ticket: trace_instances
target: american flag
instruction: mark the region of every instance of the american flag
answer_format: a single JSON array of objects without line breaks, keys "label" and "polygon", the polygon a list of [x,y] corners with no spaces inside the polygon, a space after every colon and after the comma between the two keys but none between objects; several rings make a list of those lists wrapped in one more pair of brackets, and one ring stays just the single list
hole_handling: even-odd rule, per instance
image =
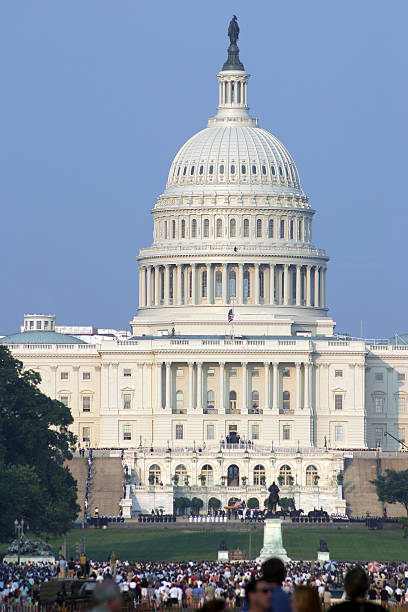
[{"label": "american flag", "polygon": [[233,322],[234,318],[234,315],[232,307],[228,312],[227,318],[229,323]]}]

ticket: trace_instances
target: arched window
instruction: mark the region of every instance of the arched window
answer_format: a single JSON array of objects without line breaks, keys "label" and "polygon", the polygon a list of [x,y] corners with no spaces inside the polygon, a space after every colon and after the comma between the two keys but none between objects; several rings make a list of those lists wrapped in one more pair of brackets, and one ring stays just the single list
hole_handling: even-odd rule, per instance
[{"label": "arched window", "polygon": [[206,464],[202,467],[201,472],[202,480],[204,485],[209,486],[207,485],[213,484],[214,478],[214,474],[212,466],[208,464]]},{"label": "arched window", "polygon": [[177,178],[180,174],[180,169],[182,168],[178,167],[177,174]]},{"label": "arched window", "polygon": [[251,168],[252,175],[253,173],[254,175],[257,173],[257,169],[255,165],[252,165]]},{"label": "arched window", "polygon": [[209,219],[207,218],[205,219],[204,220],[204,237],[209,237]]},{"label": "arched window", "polygon": [[161,480],[161,469],[159,465],[155,464],[154,464],[150,466],[149,471],[149,484],[160,484]]},{"label": "arched window", "polygon": [[262,221],[261,219],[257,219],[256,226],[256,234],[258,238],[261,237],[262,237]]},{"label": "arched window", "polygon": [[174,219],[172,222],[172,238],[175,239],[176,237],[176,222]]},{"label": "arched window", "polygon": [[290,410],[290,392],[288,391],[283,391],[283,410]]},{"label": "arched window", "polygon": [[195,219],[193,219],[191,225],[191,236],[192,238],[196,238],[197,236],[197,220]]},{"label": "arched window", "polygon": [[253,474],[253,484],[256,485],[264,485],[266,481],[266,473],[265,468],[263,465],[259,464],[254,467]]},{"label": "arched window", "polygon": [[266,170],[266,166],[264,165],[262,165],[262,172],[265,176],[267,172]]},{"label": "arched window", "polygon": [[229,393],[229,408],[231,412],[236,411],[237,405],[237,395],[236,391],[232,390]]},{"label": "arched window", "polygon": [[209,168],[209,174],[212,175],[214,170],[214,166],[212,165],[210,165]]},{"label": "arched window", "polygon": [[298,222],[298,240],[301,241],[302,239],[302,219],[299,219]]},{"label": "arched window", "polygon": [[181,237],[184,238],[185,238],[185,234],[186,224],[184,218],[181,222]]},{"label": "arched window", "polygon": [[164,226],[165,239],[169,238],[168,237],[168,224],[166,219]]},{"label": "arched window", "polygon": [[216,272],[215,279],[215,297],[222,297],[222,274],[221,270],[217,270]]},{"label": "arched window", "polygon": [[271,172],[274,177],[276,174],[275,166],[273,165],[271,165]]},{"label": "arched window", "polygon": [[243,281],[243,287],[244,297],[246,298],[250,297],[250,274],[249,270],[244,270]]},{"label": "arched window", "polygon": [[232,297],[236,297],[236,273],[234,270],[230,270],[229,275],[229,296]]},{"label": "arched window", "polygon": [[245,218],[243,222],[243,236],[245,237],[249,237],[249,219],[247,218]]},{"label": "arched window", "polygon": [[218,218],[216,222],[216,236],[218,237],[222,237],[222,219]]},{"label": "arched window", "polygon": [[241,172],[244,176],[246,173],[246,167],[243,163],[241,166]]},{"label": "arched window", "polygon": [[203,173],[203,165],[200,165],[199,170],[199,174],[202,175]]},{"label": "arched window", "polygon": [[283,167],[279,166],[279,175],[282,176],[283,176],[283,173],[282,168]]},{"label": "arched window", "polygon": [[282,485],[287,486],[292,484],[293,483],[292,470],[290,466],[286,464],[282,466],[281,466],[279,474],[279,479],[282,483]]},{"label": "arched window", "polygon": [[178,485],[183,486],[186,484],[186,480],[188,475],[186,467],[182,464],[180,464],[176,466],[175,471],[175,475],[178,479]]},{"label": "arched window", "polygon": [[191,176],[194,175],[195,168],[194,165],[193,165],[190,170],[190,174]]},{"label": "arched window", "polygon": [[202,289],[201,293],[202,297],[207,297],[207,271],[205,270],[202,271],[202,276],[201,289]]},{"label": "arched window", "polygon": [[207,409],[213,409],[215,404],[215,395],[213,390],[208,390],[207,393]]},{"label": "arched window", "polygon": [[259,271],[259,296],[260,298],[264,298],[264,271],[265,270],[261,269]]},{"label": "arched window", "polygon": [[269,238],[273,238],[273,219],[269,219],[268,226],[268,236]]},{"label": "arched window", "polygon": [[230,222],[230,237],[235,237],[236,235],[236,221],[235,219],[231,219]]},{"label": "arched window", "polygon": [[235,173],[235,165],[231,165],[230,170],[231,174],[234,175]]},{"label": "arched window", "polygon": [[251,404],[252,410],[253,410],[257,411],[259,408],[259,393],[257,390],[253,390],[251,396]]},{"label": "arched window", "polygon": [[306,486],[309,486],[318,485],[319,477],[317,468],[313,465],[309,465],[306,469]]},{"label": "arched window", "polygon": [[292,219],[290,222],[290,232],[289,230],[290,235],[290,239],[293,240],[294,238],[294,222]]},{"label": "arched window", "polygon": [[173,268],[174,267],[170,266],[169,277],[169,297],[171,300],[174,296],[174,279]]},{"label": "arched window", "polygon": [[225,165],[221,164],[219,170],[220,174],[223,175],[224,173],[224,166]]},{"label": "arched window", "polygon": [[280,237],[282,240],[285,236],[285,221],[282,219],[280,222]]},{"label": "arched window", "polygon": [[177,411],[179,411],[183,410],[184,399],[183,395],[183,391],[179,390],[176,393],[176,407]]},{"label": "arched window", "polygon": [[227,486],[239,486],[239,469],[237,465],[233,464],[228,467],[227,474]]},{"label": "arched window", "polygon": [[185,176],[187,171],[187,167],[185,166],[183,170],[183,176]]}]

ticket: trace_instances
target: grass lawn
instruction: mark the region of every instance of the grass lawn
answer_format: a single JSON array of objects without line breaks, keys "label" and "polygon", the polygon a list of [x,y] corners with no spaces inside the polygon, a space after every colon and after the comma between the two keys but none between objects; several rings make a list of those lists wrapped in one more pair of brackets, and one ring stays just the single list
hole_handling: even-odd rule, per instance
[{"label": "grass lawn", "polygon": [[[241,532],[200,530],[184,528],[146,528],[137,529],[129,528],[100,530],[92,529],[71,531],[67,535],[67,555],[74,555],[77,542],[85,539],[86,553],[94,560],[107,560],[112,550],[121,560],[207,560],[216,559],[218,546],[222,539],[226,539],[229,550],[239,548],[245,551],[248,557],[249,541],[249,534]],[[331,554],[333,560],[389,561],[408,561],[408,540],[403,539],[400,530],[367,531],[350,529],[346,530],[328,529],[305,529],[299,528],[283,529],[284,545],[291,559],[302,559],[307,560],[316,559],[320,538],[327,541]],[[262,545],[263,530],[252,531],[252,559],[258,554]],[[56,553],[63,542],[63,538],[57,538],[50,541]],[[3,543],[0,547],[1,554],[5,552],[7,546]]]}]

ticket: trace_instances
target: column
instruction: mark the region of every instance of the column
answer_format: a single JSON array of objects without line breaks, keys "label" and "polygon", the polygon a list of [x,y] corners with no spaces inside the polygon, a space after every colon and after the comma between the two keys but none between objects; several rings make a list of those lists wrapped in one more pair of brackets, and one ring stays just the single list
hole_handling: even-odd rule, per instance
[{"label": "column", "polygon": [[196,303],[197,283],[197,267],[195,263],[191,263],[192,273],[192,295],[191,302],[194,306]]},{"label": "column", "polygon": [[142,295],[142,287],[143,281],[142,268],[139,266],[139,307],[141,307],[143,306]]},{"label": "column", "polygon": [[225,363],[221,362],[220,362],[219,366],[220,386],[220,413],[223,414],[225,413],[225,382],[224,384],[225,378]]},{"label": "column", "polygon": [[279,410],[278,399],[279,386],[278,367],[278,363],[273,363],[273,404],[272,408],[275,410]]},{"label": "column", "polygon": [[212,291],[211,272],[211,264],[207,264],[206,266],[207,278],[207,304],[211,304],[212,302],[211,297]]},{"label": "column", "polygon": [[159,306],[160,304],[160,268],[159,266],[155,266],[154,270],[155,294],[154,296],[155,298],[154,302],[156,306]]},{"label": "column", "polygon": [[296,363],[296,409],[297,411],[301,409],[302,408],[301,393],[301,365],[300,363]]},{"label": "column", "polygon": [[289,296],[290,292],[289,281],[289,266],[288,264],[284,264],[284,268],[283,272],[284,276],[284,299],[283,301],[284,305],[289,305]]},{"label": "column", "polygon": [[306,306],[310,307],[311,305],[311,266],[309,265],[307,266],[306,267]]},{"label": "column", "polygon": [[296,265],[296,305],[299,306],[301,305],[301,265]]},{"label": "column", "polygon": [[227,302],[227,264],[222,264],[222,300],[225,305]]},{"label": "column", "polygon": [[248,394],[247,381],[248,375],[247,364],[246,362],[242,362],[241,367],[242,365],[242,413],[247,413],[248,403]]},{"label": "column", "polygon": [[202,362],[198,362],[197,365],[197,406],[196,406],[199,411],[202,411],[202,407],[203,401],[202,403],[203,395],[203,366]]},{"label": "column", "polygon": [[255,304],[259,304],[260,300],[260,296],[259,298],[260,293],[259,272],[260,265],[257,262],[254,266],[254,302]]},{"label": "column", "polygon": [[264,405],[264,409],[267,410],[269,409],[270,401],[269,377],[270,378],[269,362],[265,362],[264,365],[264,392],[265,396]]},{"label": "column", "polygon": [[151,268],[150,264],[147,268],[147,284],[146,301],[146,305],[149,306],[151,305]]},{"label": "column", "polygon": [[160,410],[162,409],[162,364],[161,362],[156,364],[156,401],[157,409]]},{"label": "column", "polygon": [[237,304],[243,304],[243,280],[244,264],[239,262],[238,267],[238,275],[237,296]]},{"label": "column", "polygon": [[164,292],[164,305],[169,305],[170,302],[169,297],[170,277],[170,265],[166,263],[165,267]]},{"label": "column", "polygon": [[194,374],[193,366],[193,362],[189,362],[188,365],[189,386],[189,403],[190,409],[194,410],[194,399],[193,392],[194,394],[193,379],[193,372]]},{"label": "column", "polygon": [[141,294],[142,304],[143,308],[146,304],[146,268],[143,266],[141,270],[142,272],[142,280],[140,288]]},{"label": "column", "polygon": [[323,309],[326,305],[326,267],[322,267],[321,269],[321,273],[320,294],[320,304]]},{"label": "column", "polygon": [[314,306],[319,308],[319,266],[315,266],[314,271]]},{"label": "column", "polygon": [[271,305],[275,304],[275,265],[271,263],[269,267],[270,271],[270,282],[269,286],[270,294],[270,300],[269,300]]},{"label": "column", "polygon": [[166,362],[166,399],[165,408],[168,409],[172,410],[171,399],[171,362]]},{"label": "column", "polygon": [[304,366],[304,408],[307,410],[311,409],[310,408],[310,363],[305,363]]},{"label": "column", "polygon": [[178,264],[180,265],[176,266],[177,272],[177,297],[176,295],[178,305],[182,305],[182,278],[183,264]]}]

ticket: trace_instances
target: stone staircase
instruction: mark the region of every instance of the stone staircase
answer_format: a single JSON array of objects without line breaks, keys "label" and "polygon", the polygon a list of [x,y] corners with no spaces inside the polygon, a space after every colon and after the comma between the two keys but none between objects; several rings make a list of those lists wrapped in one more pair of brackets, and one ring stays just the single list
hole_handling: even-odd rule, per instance
[{"label": "stone staircase", "polygon": [[93,459],[92,470],[93,473],[91,486],[88,513],[90,517],[94,516],[96,506],[99,510],[99,516],[119,516],[120,502],[123,495],[123,485],[125,481],[124,472],[121,459],[118,457],[97,457]]},{"label": "stone staircase", "polygon": [[65,462],[65,466],[67,466],[77,483],[77,502],[81,509],[81,510],[77,517],[79,519],[84,519],[84,510],[85,492],[88,468],[88,462],[86,458],[82,457],[73,457],[73,459]]}]

